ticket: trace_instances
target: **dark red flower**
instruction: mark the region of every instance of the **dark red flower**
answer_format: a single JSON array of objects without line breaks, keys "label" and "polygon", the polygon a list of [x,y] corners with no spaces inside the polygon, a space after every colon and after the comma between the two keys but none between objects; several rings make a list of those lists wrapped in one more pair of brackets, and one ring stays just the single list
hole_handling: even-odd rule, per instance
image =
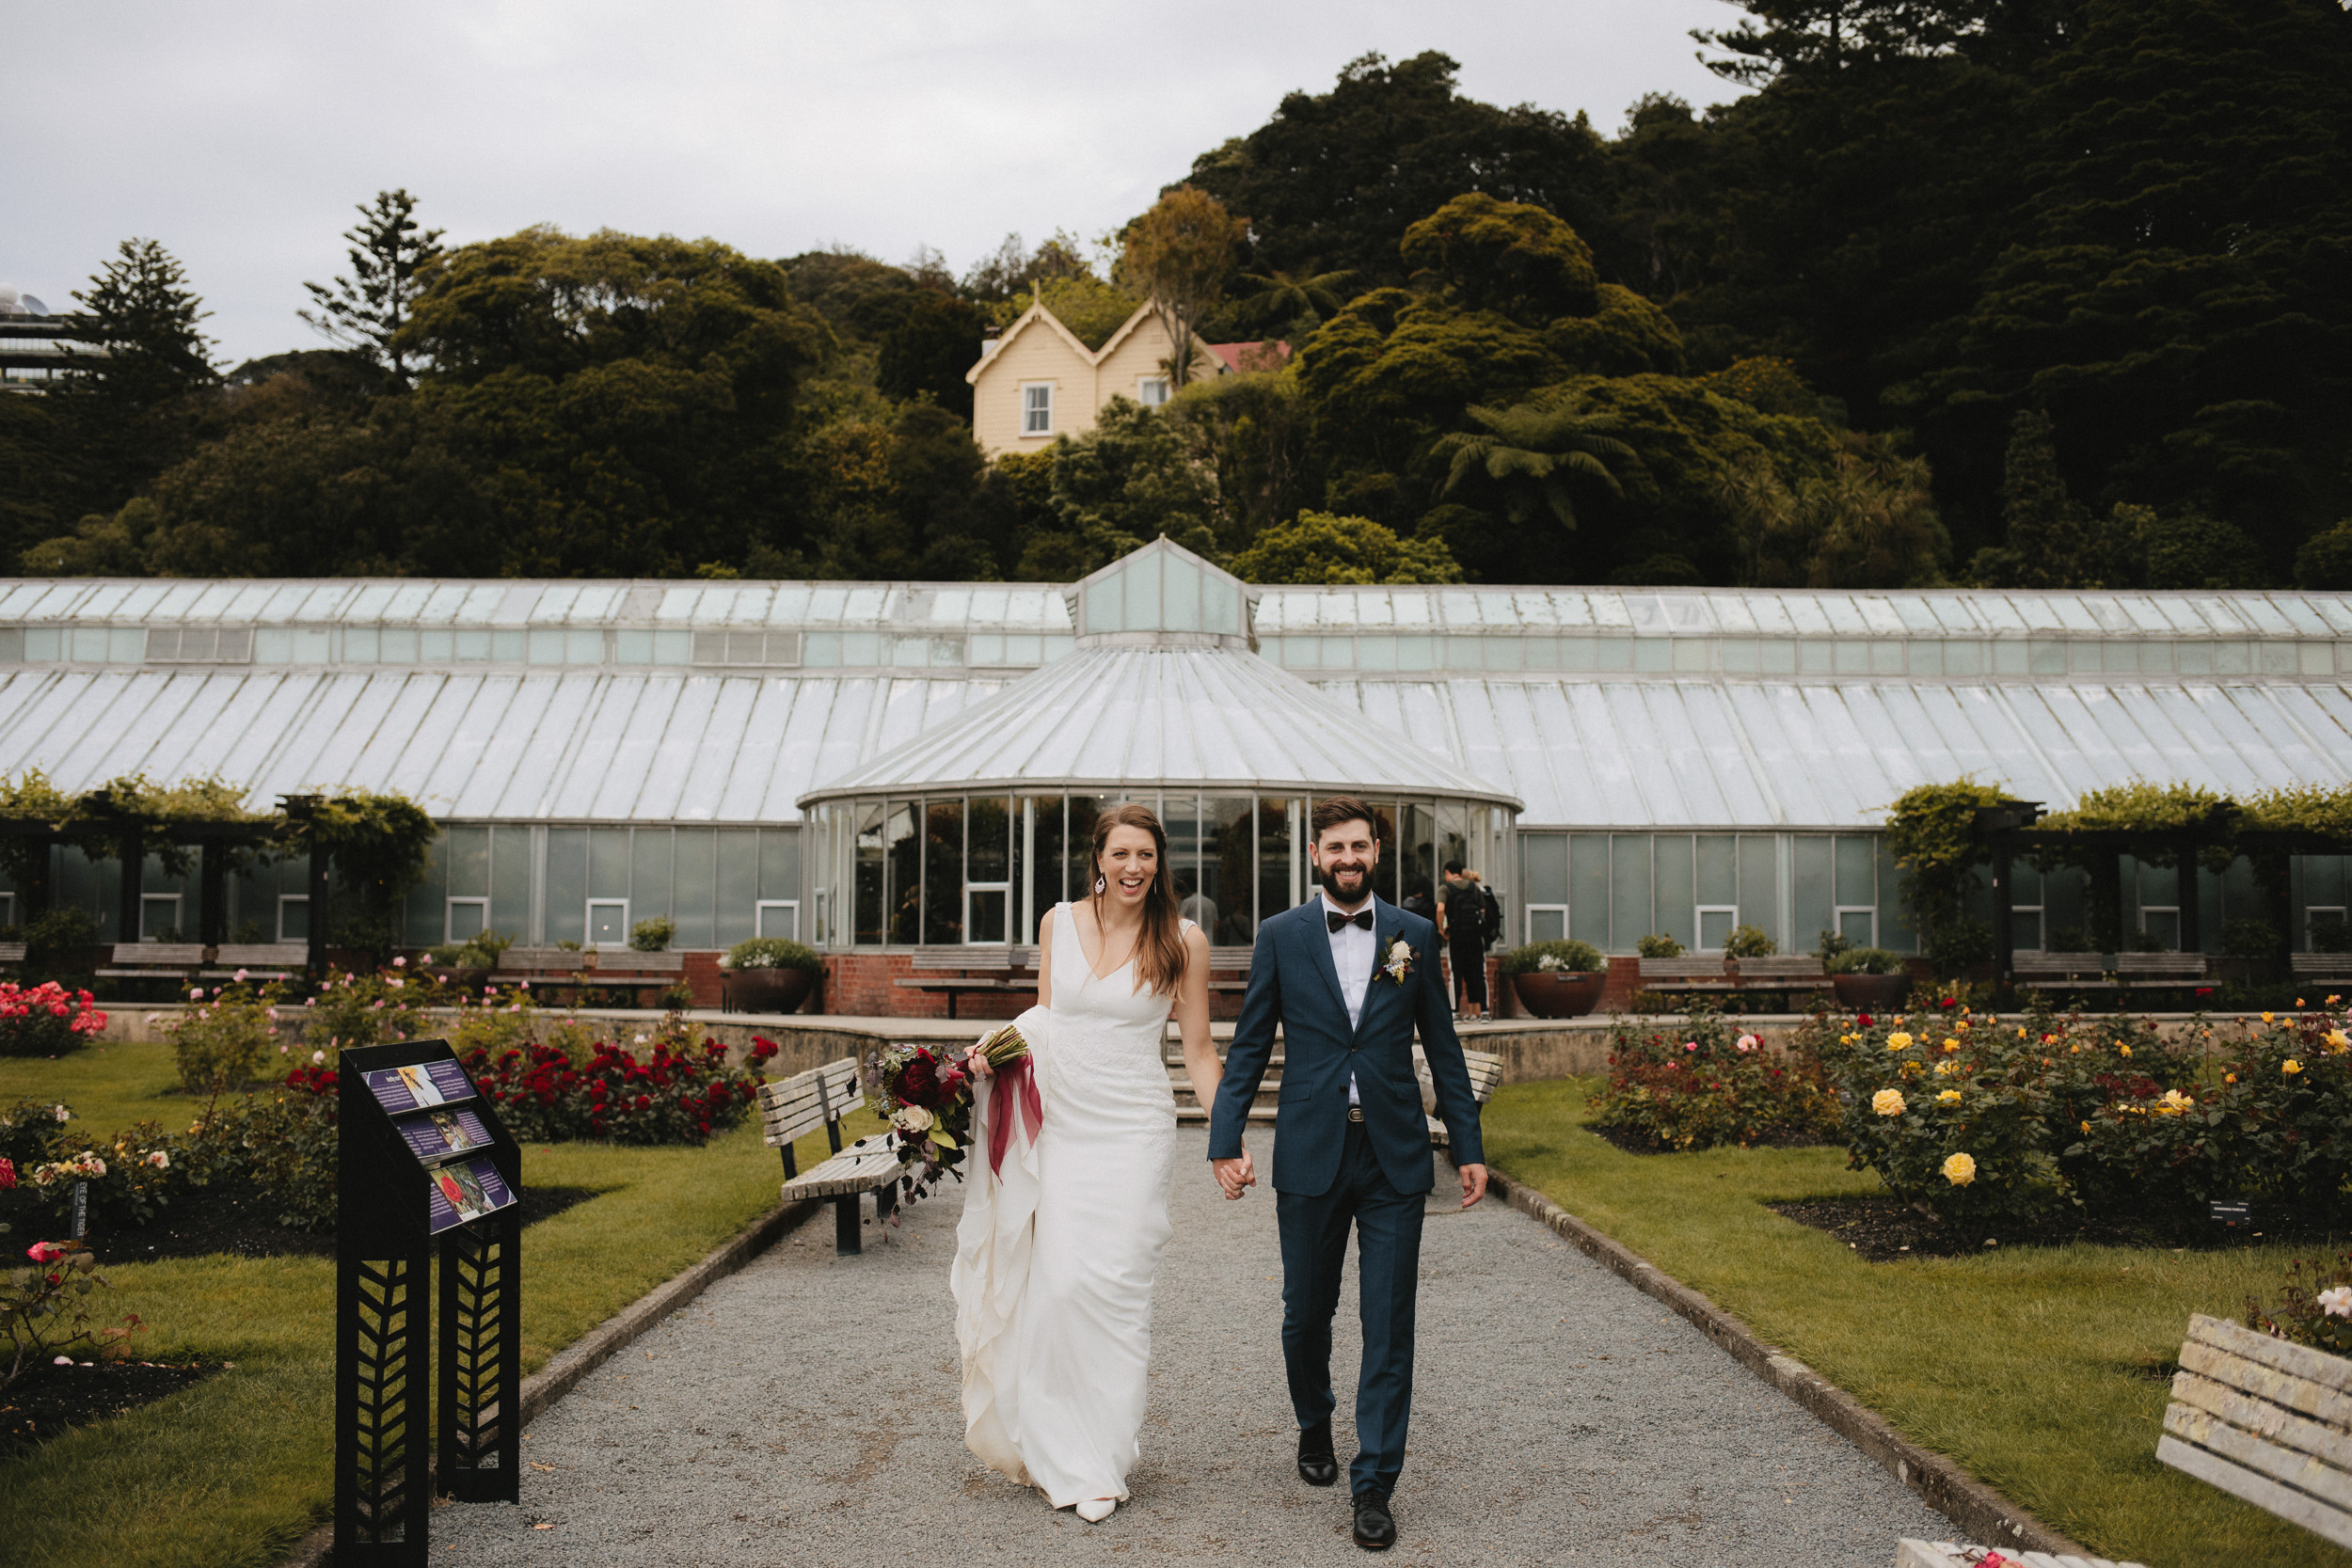
[{"label": "dark red flower", "polygon": [[917,1051],[902,1071],[900,1083],[900,1098],[908,1104],[930,1108],[939,1104],[941,1098],[941,1088],[937,1074],[937,1064],[928,1052]]}]

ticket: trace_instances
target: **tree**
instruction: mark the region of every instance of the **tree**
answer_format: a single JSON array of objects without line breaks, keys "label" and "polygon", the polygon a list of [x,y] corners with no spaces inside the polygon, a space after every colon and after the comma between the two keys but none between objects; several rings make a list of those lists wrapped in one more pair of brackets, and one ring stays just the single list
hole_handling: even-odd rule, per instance
[{"label": "tree", "polygon": [[1216,475],[1211,467],[1188,451],[1172,420],[1116,395],[1103,406],[1096,428],[1077,437],[1059,437],[1052,447],[1052,522],[1033,529],[1025,544],[1016,576],[1026,580],[1074,580],[1162,534],[1209,559],[1217,559]]},{"label": "tree", "polygon": [[1198,326],[1207,312],[1221,301],[1236,246],[1246,229],[1214,197],[1188,184],[1168,191],[1124,232],[1119,277],[1149,302],[1172,344],[1168,365],[1172,387],[1180,389],[1190,381],[1198,353]]},{"label": "tree", "polygon": [[1311,265],[1296,274],[1277,269],[1267,273],[1241,273],[1240,280],[1252,286],[1252,292],[1235,304],[1236,317],[1268,331],[1300,331],[1302,336],[1343,307],[1342,290],[1353,282],[1355,274],[1344,271],[1315,272]]},{"label": "tree", "polygon": [[1439,494],[1451,497],[1470,476],[1482,476],[1505,492],[1504,514],[1513,524],[1523,524],[1540,506],[1547,507],[1565,529],[1575,530],[1574,482],[1581,481],[1621,498],[1623,487],[1603,459],[1632,457],[1632,448],[1596,428],[1590,419],[1549,404],[1540,399],[1504,408],[1472,405],[1466,413],[1481,429],[1475,433],[1454,432],[1440,437],[1437,451],[1451,453],[1450,468]]},{"label": "tree", "polygon": [[906,399],[927,394],[944,408],[969,421],[974,391],[964,375],[978,359],[985,331],[978,309],[968,301],[930,290],[914,291],[894,323],[879,336],[875,385],[887,397]]},{"label": "tree", "polygon": [[1397,584],[1460,582],[1464,574],[1440,541],[1421,538],[1400,539],[1394,531],[1370,519],[1309,511],[1284,524],[1268,529],[1252,546],[1231,562],[1234,574],[1250,582],[1301,584]]},{"label": "tree", "polygon": [[424,276],[442,254],[437,244],[444,231],[421,228],[413,215],[417,200],[405,188],[379,192],[372,204],[358,205],[361,223],[345,233],[352,274],[335,278],[331,286],[308,281],[304,286],[317,308],[296,312],[302,319],[328,340],[367,354],[405,385],[409,379],[405,353],[399,340]]},{"label": "tree", "polygon": [[2007,546],[1979,551],[1969,571],[1981,587],[2090,588],[2126,586],[2136,576],[2129,558],[2137,519],[2124,512],[2095,519],[2075,502],[2059,469],[2053,420],[2039,409],[2026,409],[2013,416],[2002,493]]}]

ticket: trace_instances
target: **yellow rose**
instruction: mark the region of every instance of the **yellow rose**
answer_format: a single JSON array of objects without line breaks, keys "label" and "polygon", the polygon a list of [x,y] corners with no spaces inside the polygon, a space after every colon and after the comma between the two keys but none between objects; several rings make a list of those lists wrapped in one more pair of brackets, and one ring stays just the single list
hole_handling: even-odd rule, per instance
[{"label": "yellow rose", "polygon": [[1909,1048],[1914,1042],[1913,1037],[1906,1032],[1897,1031],[1887,1036],[1887,1047],[1890,1052],[1901,1051]]},{"label": "yellow rose", "polygon": [[1934,1071],[1937,1076],[1947,1075],[1955,1070],[1955,1064],[1947,1062],[1937,1062],[1934,1066]]},{"label": "yellow rose", "polygon": [[1964,1152],[1952,1154],[1943,1164],[1941,1171],[1947,1181],[1956,1186],[1964,1186],[1972,1183],[1976,1177],[1977,1165],[1972,1156]]},{"label": "yellow rose", "polygon": [[2225,1073],[2225,1083],[2230,1084],[2233,1084],[2237,1082],[2237,1076],[2233,1072]]},{"label": "yellow rose", "polygon": [[1896,1117],[1903,1114],[1907,1108],[1905,1099],[1899,1090],[1892,1088],[1878,1090],[1872,1098],[1871,1104],[1874,1112],[1883,1117]]},{"label": "yellow rose", "polygon": [[2090,1133],[2092,1130],[2092,1124],[2087,1119],[2080,1121],[2080,1129],[2085,1133]]},{"label": "yellow rose", "polygon": [[1961,1042],[1956,1038],[1948,1037],[1943,1045],[1943,1049],[1947,1053],[1955,1053],[1961,1049]]},{"label": "yellow rose", "polygon": [[2270,1023],[2274,1022],[2274,1016],[2272,1012],[2265,1010],[2261,1013],[2261,1020],[2265,1023]]},{"label": "yellow rose", "polygon": [[2303,1070],[2302,1064],[2296,1059],[2289,1058],[2282,1065],[2282,1072],[2290,1075],[2298,1074]]},{"label": "yellow rose", "polygon": [[1947,1089],[1938,1094],[1937,1099],[1940,1103],[1950,1104],[1956,1104],[1960,1102],[1963,1097],[1960,1091],[1956,1089]]},{"label": "yellow rose", "polygon": [[2194,1101],[2177,1089],[2167,1091],[2155,1108],[2164,1114],[2180,1115],[2194,1107]]},{"label": "yellow rose", "polygon": [[2129,1058],[2132,1054],[2132,1050],[2128,1044],[2121,1044],[2119,1048],[2121,1054]]},{"label": "yellow rose", "polygon": [[2330,1053],[2341,1054],[2352,1049],[2352,1041],[2342,1029],[2329,1031],[2325,1037],[2327,1046]]}]

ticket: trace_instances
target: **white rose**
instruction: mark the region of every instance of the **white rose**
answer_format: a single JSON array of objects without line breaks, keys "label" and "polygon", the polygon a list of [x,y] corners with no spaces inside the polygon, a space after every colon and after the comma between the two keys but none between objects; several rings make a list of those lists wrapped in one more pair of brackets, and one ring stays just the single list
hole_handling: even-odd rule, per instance
[{"label": "white rose", "polygon": [[2352,1287],[2337,1286],[2317,1293],[2316,1302],[2327,1315],[2352,1319]]},{"label": "white rose", "polygon": [[928,1132],[933,1124],[933,1117],[930,1112],[920,1106],[902,1106],[892,1117],[893,1124],[905,1132],[918,1134]]}]

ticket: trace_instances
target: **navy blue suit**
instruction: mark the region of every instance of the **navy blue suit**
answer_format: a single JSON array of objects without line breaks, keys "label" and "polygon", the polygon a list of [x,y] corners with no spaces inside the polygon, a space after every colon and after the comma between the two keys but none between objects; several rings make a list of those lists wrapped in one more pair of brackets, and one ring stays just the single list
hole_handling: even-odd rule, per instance
[{"label": "navy blue suit", "polygon": [[[1358,1231],[1363,1349],[1355,1412],[1359,1451],[1351,1469],[1352,1490],[1391,1491],[1402,1468],[1409,1415],[1420,1237],[1435,1167],[1411,1048],[1418,1028],[1457,1164],[1484,1164],[1479,1117],[1440,972],[1438,937],[1432,922],[1375,899],[1375,965],[1357,1025],[1351,1027],[1331,953],[1323,900],[1318,898],[1261,923],[1247,992],[1211,1116],[1210,1159],[1240,1156],[1248,1113],[1268,1065],[1278,1022],[1285,1042],[1271,1171],[1284,1265],[1284,1354],[1295,1414],[1302,1430],[1327,1418],[1335,1406],[1329,1372],[1331,1332],[1349,1228]],[[1414,950],[1410,972],[1401,984],[1383,972],[1391,945],[1401,939]],[[1357,1083],[1363,1119],[1348,1120],[1350,1075]]]}]

